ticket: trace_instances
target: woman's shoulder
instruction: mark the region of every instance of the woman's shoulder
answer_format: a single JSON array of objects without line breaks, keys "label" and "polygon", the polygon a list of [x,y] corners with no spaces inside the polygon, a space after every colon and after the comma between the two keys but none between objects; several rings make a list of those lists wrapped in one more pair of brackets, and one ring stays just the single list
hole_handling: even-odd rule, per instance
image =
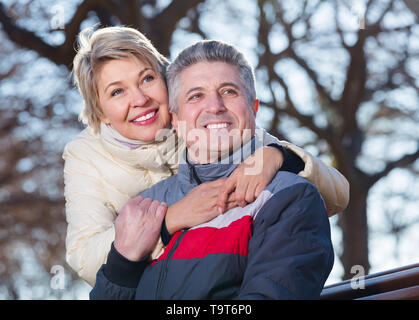
[{"label": "woman's shoulder", "polygon": [[101,145],[99,135],[95,134],[91,128],[87,127],[66,144],[63,155],[64,158],[69,155],[74,153],[79,154],[90,153],[101,148]]}]

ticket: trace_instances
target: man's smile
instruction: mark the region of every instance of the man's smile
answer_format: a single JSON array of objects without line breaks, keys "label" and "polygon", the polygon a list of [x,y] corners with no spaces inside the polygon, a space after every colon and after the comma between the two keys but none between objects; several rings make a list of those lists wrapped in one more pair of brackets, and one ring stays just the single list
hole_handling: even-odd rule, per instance
[{"label": "man's smile", "polygon": [[220,122],[216,123],[210,123],[204,126],[207,129],[211,129],[209,130],[216,129],[222,129],[227,128],[232,125],[231,124],[230,122]]}]

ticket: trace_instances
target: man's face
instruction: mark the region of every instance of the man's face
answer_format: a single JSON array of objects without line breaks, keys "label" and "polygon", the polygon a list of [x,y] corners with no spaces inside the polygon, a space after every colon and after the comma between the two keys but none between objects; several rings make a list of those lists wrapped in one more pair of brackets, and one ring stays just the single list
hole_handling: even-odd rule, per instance
[{"label": "man's face", "polygon": [[255,117],[258,103],[256,99],[250,106],[243,84],[239,77],[239,70],[234,66],[224,62],[199,62],[185,69],[179,74],[180,88],[177,100],[179,108],[177,114],[173,114],[172,122],[178,133],[186,141],[188,152],[192,159],[200,163],[213,162],[240,146],[254,135],[255,127]]}]

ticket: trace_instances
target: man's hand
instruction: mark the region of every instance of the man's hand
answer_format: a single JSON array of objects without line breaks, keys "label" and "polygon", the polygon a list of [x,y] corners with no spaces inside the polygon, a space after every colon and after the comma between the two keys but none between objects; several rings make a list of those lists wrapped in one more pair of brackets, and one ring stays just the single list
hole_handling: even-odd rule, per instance
[{"label": "man's hand", "polygon": [[243,207],[254,201],[271,181],[281,167],[284,159],[283,154],[281,151],[274,147],[262,147],[239,165],[221,187],[220,192],[218,196],[217,203],[220,212],[224,212],[228,210],[228,201],[234,200],[239,206]]},{"label": "man's hand", "polygon": [[115,234],[114,247],[120,254],[129,260],[134,261],[138,261],[151,252],[156,244],[160,234],[162,222],[167,209],[167,205],[151,199],[138,196],[130,200],[122,209],[115,221]]},{"label": "man's hand", "polygon": [[[172,234],[181,229],[188,228],[201,224],[211,220],[220,214],[217,207],[217,198],[221,187],[227,179],[225,178],[217,180],[203,183],[194,188],[181,200],[169,207],[166,217],[166,227],[169,233]],[[238,205],[234,202],[234,192],[226,201],[226,207],[231,208]]]}]

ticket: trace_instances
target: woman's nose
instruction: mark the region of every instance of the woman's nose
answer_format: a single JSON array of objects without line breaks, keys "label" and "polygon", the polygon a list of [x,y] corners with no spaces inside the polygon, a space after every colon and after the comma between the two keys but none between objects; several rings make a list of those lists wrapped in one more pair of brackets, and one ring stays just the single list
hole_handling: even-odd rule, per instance
[{"label": "woman's nose", "polygon": [[134,92],[132,94],[130,103],[131,107],[141,107],[145,105],[149,100],[149,98],[141,89],[137,88],[136,89],[132,91]]}]

